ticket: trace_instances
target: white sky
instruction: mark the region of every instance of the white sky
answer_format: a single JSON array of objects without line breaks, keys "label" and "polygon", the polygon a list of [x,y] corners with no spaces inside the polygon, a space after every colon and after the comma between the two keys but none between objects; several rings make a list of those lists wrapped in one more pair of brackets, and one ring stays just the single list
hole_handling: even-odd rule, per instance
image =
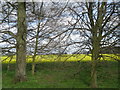
[{"label": "white sky", "polygon": [[[75,23],[76,21],[77,20],[72,20],[72,17],[70,16],[65,16],[63,17],[62,18],[62,22],[59,23],[61,24],[68,25],[68,21],[72,21],[71,20],[73,21],[70,23]],[[78,34],[74,34],[76,35],[71,34],[71,39],[74,41],[78,42],[82,40],[83,40],[85,39]],[[6,24],[5,24],[1,26],[0,24],[0,29],[3,28],[5,28],[10,27]],[[74,51],[76,49],[72,49],[75,47],[72,46],[68,48],[73,48],[67,53],[70,53]],[[17,32],[16,28],[13,28],[9,30],[12,31],[14,33],[15,33]],[[6,43],[0,43],[0,47],[2,47],[6,45]],[[49,41],[46,40],[42,41],[42,44],[47,44],[47,42]],[[34,23],[37,23],[35,22],[31,24],[35,27],[36,27],[38,26]],[[55,0],[56,1],[58,0]],[[82,0],[82,1],[83,1],[84,0]],[[29,28],[30,28],[30,27],[29,26]],[[66,39],[67,39],[67,38],[66,37]],[[53,1],[54,1],[54,0],[53,0]]]}]

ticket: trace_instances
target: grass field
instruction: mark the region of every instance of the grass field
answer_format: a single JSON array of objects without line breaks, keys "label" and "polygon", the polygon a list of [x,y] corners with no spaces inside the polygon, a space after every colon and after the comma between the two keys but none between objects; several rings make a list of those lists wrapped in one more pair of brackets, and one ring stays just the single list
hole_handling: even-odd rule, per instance
[{"label": "grass field", "polygon": [[[36,69],[36,71],[35,76],[32,76],[31,73],[31,63],[27,64],[27,73],[28,81],[20,83],[14,84],[13,81],[15,68],[15,64],[10,64],[10,69],[11,70],[7,71],[7,64],[3,64],[3,78],[2,76],[3,84],[3,88],[89,88],[90,80],[90,62],[80,62],[82,63],[74,62],[65,62],[64,64],[61,62],[45,62],[37,64]],[[118,64],[117,62],[105,61],[104,62],[100,62],[98,66],[97,73],[98,71],[98,82],[99,88],[117,88],[118,86]]]},{"label": "grass field", "polygon": [[[9,59],[6,60],[8,61],[3,62],[2,67],[2,87],[5,88],[89,88],[90,84],[90,76],[91,64],[90,57],[88,56],[83,59],[83,61],[88,61],[86,62],[77,62],[80,60],[84,57],[83,53],[82,55],[71,56],[69,55],[65,56],[65,55],[59,57],[54,55],[47,55],[37,56],[36,69],[35,75],[33,76],[32,77],[31,70],[31,60],[32,60],[29,56],[27,63],[28,61],[27,68],[27,79],[29,79],[25,82],[18,83],[16,84],[13,83],[13,79],[15,74],[15,55],[12,62],[10,63],[9,64],[9,71],[7,71],[8,63]],[[110,59],[106,58],[106,60],[103,60],[99,62],[97,68],[98,82],[99,88],[118,88],[118,62],[114,61]],[[2,59],[6,57],[7,56],[3,56]],[[65,61],[67,62],[64,62]]]}]

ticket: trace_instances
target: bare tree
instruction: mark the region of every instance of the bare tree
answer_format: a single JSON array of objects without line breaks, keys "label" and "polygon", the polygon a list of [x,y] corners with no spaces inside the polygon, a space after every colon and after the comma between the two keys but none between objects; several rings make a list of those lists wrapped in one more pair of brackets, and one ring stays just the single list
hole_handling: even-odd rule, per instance
[{"label": "bare tree", "polygon": [[[57,24],[59,19],[56,17],[58,17],[57,15],[59,14],[60,17],[60,14],[59,13],[62,13],[61,9],[62,10],[64,10],[66,6],[67,5],[62,5],[64,6],[63,8],[59,8],[57,11],[56,8],[58,8],[53,5],[49,5],[49,3],[45,4],[43,2],[39,3],[32,2],[34,3],[32,4],[33,3],[29,3],[33,5],[34,6],[30,6],[28,7],[33,9],[33,10],[29,16],[33,17],[34,15],[34,19],[30,20],[30,21],[34,20],[38,23],[34,23],[34,25],[35,26],[31,27],[32,25],[30,24],[31,29],[29,28],[28,32],[28,36],[31,38],[28,40],[28,44],[29,48],[33,48],[34,49],[30,52],[33,54],[32,59],[33,59],[32,62],[32,73],[34,76],[35,70],[35,61],[38,54],[46,54],[52,52],[53,48],[55,51],[55,47],[60,43],[55,42],[55,39],[60,36],[59,35],[60,33],[55,34],[58,30],[56,30],[57,28]],[[50,38],[54,36],[54,34],[57,36],[53,38]],[[41,42],[44,42],[42,41],[46,42],[46,44]],[[52,12],[52,13],[50,12],[51,10]],[[52,7],[52,11],[51,9]],[[54,7],[54,11],[53,9]],[[58,14],[56,14],[57,12]],[[33,37],[32,35],[33,33]],[[30,11],[29,12],[30,14]]]},{"label": "bare tree", "polygon": [[[26,37],[27,33],[26,18],[26,3],[24,2],[6,2],[2,4],[2,10],[1,15],[2,13],[1,22],[2,23],[0,23],[2,27],[0,33],[4,34],[2,36],[1,44],[2,43],[4,42],[8,45],[4,45],[6,46],[2,48],[2,52],[6,55],[11,56],[16,55],[16,69],[15,82],[27,81],[26,80]],[[11,61],[12,57],[10,60]]]},{"label": "bare tree", "polygon": [[[120,25],[118,16],[117,12],[118,13],[116,9],[117,3],[113,2],[87,2],[85,3],[78,3],[74,4],[76,5],[75,7],[73,3],[73,7],[69,7],[69,9],[72,13],[73,11],[74,20],[76,20],[77,21],[73,24],[71,24],[71,29],[75,29],[84,32],[84,34],[83,36],[87,38],[86,49],[89,49],[92,55],[92,59],[91,76],[91,86],[92,88],[96,88],[98,87],[97,80],[97,63],[99,62],[100,58],[100,52],[105,45],[107,47],[112,46],[116,46],[114,45],[118,44],[118,36],[116,37],[115,35],[117,34],[118,28]],[[84,44],[85,46],[85,43]]]}]

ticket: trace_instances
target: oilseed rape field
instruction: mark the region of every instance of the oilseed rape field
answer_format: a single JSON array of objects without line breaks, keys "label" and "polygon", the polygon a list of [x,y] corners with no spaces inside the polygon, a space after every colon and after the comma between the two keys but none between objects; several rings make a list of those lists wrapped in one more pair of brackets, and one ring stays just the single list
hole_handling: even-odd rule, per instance
[{"label": "oilseed rape field", "polygon": [[[37,63],[42,62],[68,62],[73,61],[71,62],[78,61],[91,61],[91,54],[85,55],[87,54],[64,54],[60,55],[37,55],[36,58],[35,62]],[[112,59],[116,59],[119,60],[120,58],[120,57],[113,54],[102,54],[102,58],[101,56],[100,60],[114,61],[116,61]],[[9,56],[11,57],[6,56],[2,56],[1,59],[2,63],[15,63],[16,61],[16,56]],[[32,55],[28,55],[26,61],[28,63],[32,63]]]}]

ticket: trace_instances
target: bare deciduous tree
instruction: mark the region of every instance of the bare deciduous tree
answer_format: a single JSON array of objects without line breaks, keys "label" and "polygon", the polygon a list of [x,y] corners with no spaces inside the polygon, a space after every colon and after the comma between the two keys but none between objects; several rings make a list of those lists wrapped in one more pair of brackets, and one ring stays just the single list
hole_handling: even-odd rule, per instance
[{"label": "bare deciduous tree", "polygon": [[84,37],[88,38],[88,43],[86,43],[87,47],[86,50],[88,47],[92,55],[92,59],[91,76],[91,86],[92,88],[96,88],[98,87],[97,80],[97,63],[99,62],[100,58],[99,58],[102,51],[101,51],[104,46],[106,47],[110,47],[110,46],[114,47],[119,41],[118,36],[116,36],[118,29],[119,25],[120,27],[119,19],[116,8],[118,3],[112,2],[87,2],[85,3],[76,3],[76,6],[72,7],[69,7],[70,11],[73,12],[74,17],[75,18],[73,19],[77,21],[73,24],[71,24],[73,30],[74,29],[79,30],[83,32],[84,32]]}]

